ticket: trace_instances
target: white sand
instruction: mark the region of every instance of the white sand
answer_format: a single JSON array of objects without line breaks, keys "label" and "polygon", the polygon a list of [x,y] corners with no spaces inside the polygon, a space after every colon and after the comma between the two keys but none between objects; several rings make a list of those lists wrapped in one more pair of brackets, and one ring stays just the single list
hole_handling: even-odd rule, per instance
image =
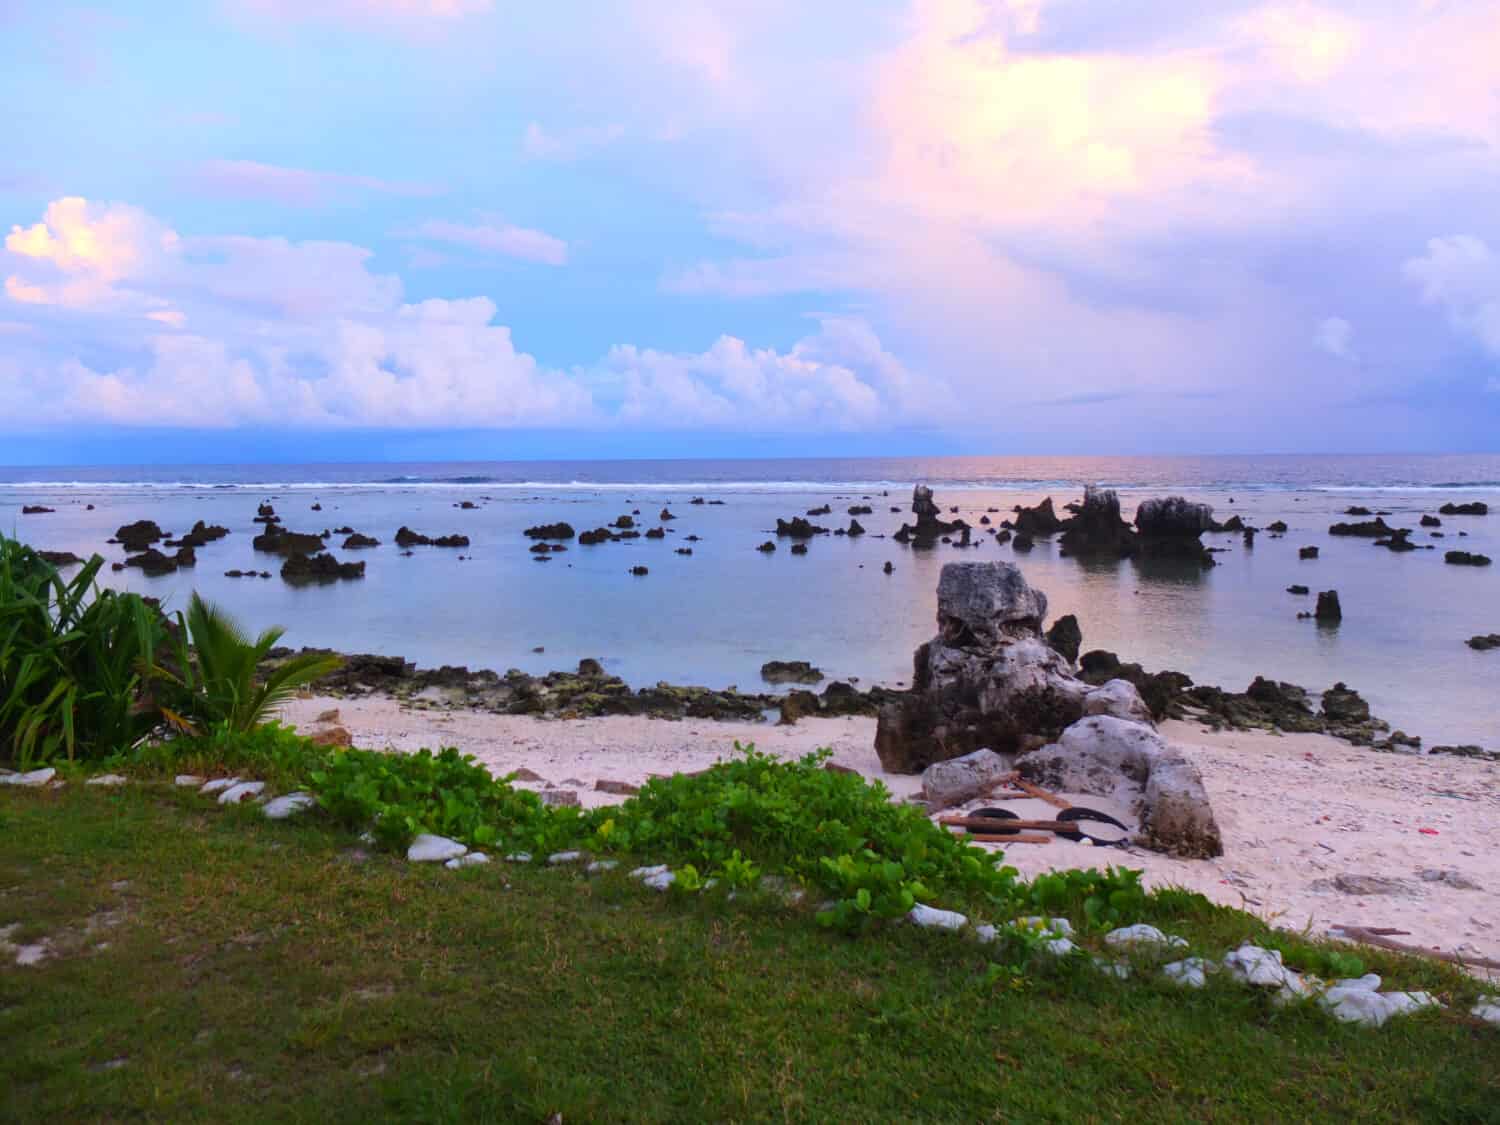
[{"label": "white sand", "polygon": [[[1224,836],[1225,855],[1213,861],[1178,860],[1139,849],[1096,848],[1059,840],[1047,845],[1011,845],[1006,860],[1028,875],[1051,869],[1115,864],[1142,868],[1149,886],[1177,885],[1201,892],[1215,901],[1252,911],[1283,927],[1321,935],[1336,923],[1398,927],[1410,933],[1399,940],[1500,959],[1500,764],[1462,759],[1380,754],[1316,734],[1214,733],[1191,723],[1169,722],[1162,733],[1186,752],[1201,770]],[[884,774],[873,749],[874,719],[806,719],[793,726],[616,717],[569,721],[409,708],[388,697],[298,699],[285,708],[285,718],[303,729],[316,729],[317,715],[334,707],[359,746],[404,750],[455,744],[500,774],[526,766],[559,787],[576,788],[586,806],[621,800],[592,790],[599,778],[640,784],[652,774],[701,769],[731,752],[736,739],[780,756],[796,756],[824,746],[834,750],[833,760],[882,781],[898,797],[920,792],[918,777]],[[1402,893],[1357,896],[1313,885],[1345,873],[1401,879]],[[1479,885],[1478,891],[1421,879],[1423,869],[1451,870]]]}]

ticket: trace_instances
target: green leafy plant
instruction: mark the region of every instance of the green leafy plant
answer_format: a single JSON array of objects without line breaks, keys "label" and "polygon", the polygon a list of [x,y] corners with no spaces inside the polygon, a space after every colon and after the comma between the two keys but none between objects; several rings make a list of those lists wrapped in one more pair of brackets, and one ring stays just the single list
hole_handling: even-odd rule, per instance
[{"label": "green leafy plant", "polygon": [[270,627],[252,640],[225,611],[193,593],[185,619],[178,614],[175,668],[158,667],[155,674],[164,686],[163,712],[183,731],[199,735],[215,728],[244,732],[262,723],[301,687],[339,668],[339,658],[323,654],[299,654],[279,663],[260,678],[257,668],[284,633],[280,627]]},{"label": "green leafy plant", "polygon": [[68,581],[33,549],[0,535],[0,758],[25,769],[62,757],[70,761],[102,757],[135,744],[158,728],[162,717],[143,689],[165,627],[158,614],[138,596],[97,589],[93,582],[104,562],[96,554]]},{"label": "green leafy plant", "polygon": [[369,827],[382,844],[400,848],[421,832],[432,832],[479,846],[550,847],[580,839],[585,827],[577,810],[548,810],[535,795],[497,780],[470,757],[448,747],[435,754],[425,749],[410,755],[350,749],[330,754],[308,777],[321,806],[341,822],[361,829]]},{"label": "green leafy plant", "polygon": [[1038,876],[1027,885],[1025,893],[1031,905],[1045,913],[1070,915],[1090,928],[1112,928],[1133,923],[1139,920],[1147,904],[1147,896],[1141,884],[1140,870],[1111,867],[1104,871],[1076,870],[1053,872]]}]

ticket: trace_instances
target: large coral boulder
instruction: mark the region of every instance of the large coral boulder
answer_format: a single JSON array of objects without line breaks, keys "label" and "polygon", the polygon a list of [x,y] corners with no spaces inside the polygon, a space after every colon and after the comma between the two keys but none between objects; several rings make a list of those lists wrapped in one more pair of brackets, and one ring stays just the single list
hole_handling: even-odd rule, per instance
[{"label": "large coral boulder", "polygon": [[1017,767],[1022,776],[1034,783],[1055,790],[1106,797],[1130,809],[1139,821],[1141,842],[1158,850],[1193,858],[1217,856],[1223,852],[1221,835],[1198,770],[1148,725],[1107,715],[1094,715],[1068,726],[1056,743],[1021,758]]},{"label": "large coral boulder", "polygon": [[914,774],[932,764],[985,748],[1007,755],[1045,742],[1083,714],[1087,686],[1073,676],[1067,661],[1041,638],[1041,624],[1046,611],[1046,595],[1028,586],[1018,567],[1008,563],[948,563],[941,572],[938,594],[938,637],[916,649],[912,691],[880,708],[875,747],[886,770]]}]

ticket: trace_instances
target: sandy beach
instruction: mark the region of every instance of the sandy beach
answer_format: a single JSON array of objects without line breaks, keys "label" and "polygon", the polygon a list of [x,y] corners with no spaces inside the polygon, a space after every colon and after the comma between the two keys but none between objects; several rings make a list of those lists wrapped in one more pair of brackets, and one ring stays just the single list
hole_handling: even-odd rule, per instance
[{"label": "sandy beach", "polygon": [[[1279,926],[1321,935],[1337,924],[1395,927],[1409,932],[1401,940],[1480,957],[1500,958],[1500,882],[1493,857],[1500,846],[1500,767],[1484,761],[1374,753],[1322,735],[1211,731],[1191,722],[1164,723],[1161,733],[1184,750],[1201,771],[1223,834],[1225,855],[1213,860],[1180,860],[1137,848],[1109,849],[1068,842],[1009,847],[1006,859],[1027,876],[1047,870],[1115,864],[1141,868],[1152,886],[1176,885],[1200,892],[1214,901],[1256,913]],[[576,789],[583,805],[599,805],[624,799],[594,789],[599,780],[640,784],[652,775],[700,769],[732,752],[735,741],[790,758],[827,746],[834,761],[884,783],[898,799],[920,792],[919,777],[884,773],[873,749],[873,718],[806,719],[793,726],[612,716],[579,720],[557,720],[474,711],[413,708],[387,696],[352,699],[314,696],[293,701],[284,708],[285,720],[308,732],[327,726],[318,717],[334,710],[358,746],[406,750],[454,744],[500,774],[526,767],[543,778],[530,786]],[[1377,876],[1390,882],[1377,893],[1357,893],[1363,886],[1342,876]]]}]

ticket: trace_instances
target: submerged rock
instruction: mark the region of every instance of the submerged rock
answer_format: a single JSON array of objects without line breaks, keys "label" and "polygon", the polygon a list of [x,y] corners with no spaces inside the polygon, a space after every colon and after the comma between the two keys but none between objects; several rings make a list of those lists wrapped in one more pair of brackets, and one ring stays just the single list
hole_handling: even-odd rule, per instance
[{"label": "submerged rock", "polygon": [[309,555],[293,551],[282,565],[280,572],[282,579],[292,584],[319,583],[364,578],[366,562],[339,562],[332,554],[324,553]]},{"label": "submerged rock", "polygon": [[948,522],[941,519],[939,509],[933,498],[932,490],[927,485],[917,484],[914,488],[911,509],[916,517],[915,525],[903,524],[893,537],[898,542],[922,549],[932,548],[942,536],[961,532],[967,545],[969,526],[961,520]]},{"label": "submerged rock", "polygon": [[527,537],[537,539],[571,539],[575,537],[575,530],[571,525],[565,522],[539,525],[525,529],[523,533]]},{"label": "submerged rock", "polygon": [[1329,527],[1328,533],[1333,536],[1347,537],[1386,538],[1398,531],[1388,525],[1379,517],[1373,520],[1353,523],[1345,522],[1336,523]]},{"label": "submerged rock", "polygon": [[323,537],[317,535],[287,531],[277,524],[268,524],[263,532],[252,539],[252,548],[257,551],[287,556],[295,553],[310,554],[322,551],[324,547]]},{"label": "submerged rock", "polygon": [[1476,635],[1468,639],[1466,645],[1477,651],[1486,651],[1500,648],[1500,634],[1489,634],[1485,635]]},{"label": "submerged rock", "polygon": [[1488,506],[1485,502],[1476,501],[1467,503],[1455,504],[1451,502],[1443,504],[1439,509],[1440,515],[1451,516],[1461,515],[1472,516],[1483,516],[1488,514]]},{"label": "submerged rock", "polygon": [[1342,615],[1340,600],[1336,589],[1318,593],[1314,619],[1321,623],[1336,623],[1341,621]]},{"label": "submerged rock", "polygon": [[381,544],[378,539],[355,532],[349,535],[342,544],[343,549],[361,549],[377,547]]},{"label": "submerged rock", "polygon": [[809,539],[817,535],[830,533],[828,528],[812,524],[806,519],[799,516],[789,521],[778,519],[776,526],[776,536],[781,537],[789,537],[795,539]]},{"label": "submerged rock", "polygon": [[1091,486],[1085,489],[1084,499],[1072,519],[1068,520],[1060,541],[1062,548],[1069,556],[1091,558],[1124,558],[1139,554],[1140,546],[1137,534],[1121,516],[1119,496],[1115,491]]},{"label": "submerged rock", "polygon": [[155,522],[143,519],[130,524],[121,526],[116,530],[115,538],[127,552],[144,552],[151,544],[163,539],[163,532]]},{"label": "submerged rock", "polygon": [[1201,533],[1215,528],[1211,507],[1205,504],[1191,502],[1180,496],[1144,499],[1137,509],[1135,523],[1139,536],[1140,551],[1143,556],[1190,561],[1207,568],[1215,565],[1215,561],[1200,540]]},{"label": "submerged rock", "polygon": [[403,525],[396,534],[395,539],[396,544],[401,547],[410,547],[419,545],[451,548],[468,547],[471,543],[467,536],[455,534],[432,538],[414,531]]},{"label": "submerged rock", "polygon": [[1491,565],[1491,559],[1486,555],[1462,551],[1450,551],[1445,553],[1444,558],[1445,563],[1452,565],[1475,566],[1475,567]]},{"label": "submerged rock", "polygon": [[760,671],[761,678],[766,682],[774,684],[796,683],[801,684],[817,684],[825,678],[823,672],[806,661],[784,661],[774,660],[762,664]]}]

